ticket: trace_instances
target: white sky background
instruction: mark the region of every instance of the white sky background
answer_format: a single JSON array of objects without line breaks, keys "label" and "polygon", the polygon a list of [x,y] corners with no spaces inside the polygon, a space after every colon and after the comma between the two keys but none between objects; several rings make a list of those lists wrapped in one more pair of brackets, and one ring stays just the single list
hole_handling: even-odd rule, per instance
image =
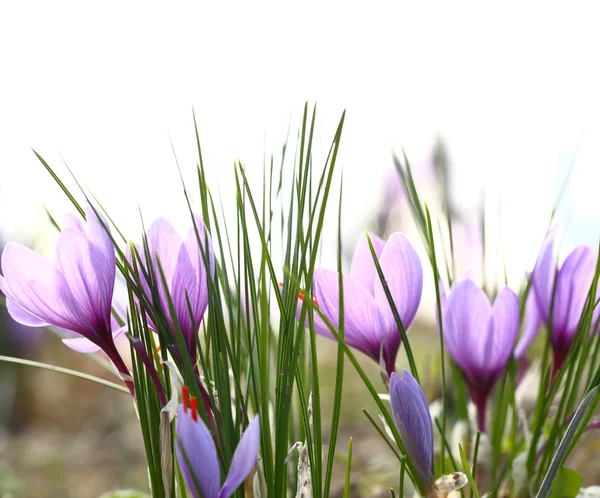
[{"label": "white sky background", "polygon": [[187,179],[194,181],[196,154],[191,108],[197,113],[207,167],[218,173],[222,189],[231,195],[233,160],[240,157],[252,174],[261,175],[264,148],[278,153],[291,117],[297,125],[304,102],[318,100],[323,131],[316,144],[325,153],[343,108],[348,110],[340,160],[344,173],[344,228],[351,244],[368,223],[381,193],[385,171],[391,167],[390,149],[404,146],[411,159],[423,158],[437,133],[445,139],[456,174],[453,194],[465,209],[475,206],[484,184],[490,206],[502,206],[500,231],[510,277],[516,281],[535,259],[556,191],[557,173],[564,174],[580,141],[581,145],[562,212],[567,214],[565,246],[597,242],[600,223],[600,76],[598,72],[600,37],[595,10],[571,4],[559,9],[546,4],[491,7],[478,3],[354,7],[345,3],[294,7],[278,5],[204,5],[173,2],[4,2],[0,8],[0,218],[9,239],[40,243],[42,234],[51,234],[41,202],[59,215],[71,208],[30,150],[32,146],[65,176],[61,155],[83,183],[91,188],[127,234],[137,236],[139,203],[147,221],[162,216],[180,220],[186,213],[170,143],[170,136]]}]

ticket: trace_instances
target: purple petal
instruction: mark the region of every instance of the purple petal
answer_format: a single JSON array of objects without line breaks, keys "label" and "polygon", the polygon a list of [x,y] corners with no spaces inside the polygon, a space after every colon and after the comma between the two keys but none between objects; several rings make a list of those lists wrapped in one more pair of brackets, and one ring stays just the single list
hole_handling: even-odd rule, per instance
[{"label": "purple petal", "polygon": [[553,255],[554,249],[554,232],[549,232],[543,244],[534,268],[532,276],[535,293],[538,303],[541,316],[545,323],[547,323],[550,311],[554,284],[554,280],[556,272],[556,262]]},{"label": "purple petal", "polygon": [[[368,242],[366,234],[362,234],[357,243],[354,253],[351,265],[351,277],[360,283],[372,294],[374,293],[374,282],[378,278],[376,269]],[[380,258],[385,245],[385,241],[374,234],[368,234],[378,259]]]},{"label": "purple petal", "polygon": [[111,278],[109,274],[109,278],[114,282],[114,273],[116,269],[115,260],[115,251],[113,243],[110,236],[110,229],[106,220],[94,211],[91,206],[87,206],[86,211],[89,243],[94,246],[100,251],[102,260],[105,261],[107,266],[113,273]]},{"label": "purple petal", "polygon": [[[204,305],[201,314],[198,310],[199,306],[197,297],[198,293],[198,284],[195,273],[186,248],[182,245],[180,249],[178,261],[174,272],[171,291],[171,296],[179,324],[189,349],[195,345],[195,336],[204,312],[206,305]],[[190,314],[190,306],[195,320],[193,324]],[[168,303],[164,303],[167,307],[165,311],[168,313]],[[189,351],[195,355],[195,351]]]},{"label": "purple petal", "polygon": [[487,330],[487,338],[480,341],[475,353],[475,359],[480,372],[486,372],[492,381],[502,374],[505,366],[511,356],[518,333],[520,320],[519,301],[515,293],[510,288],[506,287],[499,292],[492,308],[491,316]]},{"label": "purple petal", "polygon": [[63,273],[76,304],[71,311],[75,314],[82,328],[88,327],[99,334],[110,332],[110,311],[114,286],[115,270],[114,261],[98,248],[89,242],[81,232],[70,230],[64,230],[60,234],[56,252],[56,262],[58,267]]},{"label": "purple petal", "polygon": [[[10,299],[6,299],[6,306],[9,313],[14,320],[20,324],[32,327],[38,327],[47,326],[48,324],[44,321],[27,312],[20,307],[13,301]],[[0,284],[0,288],[3,288],[4,284]],[[3,277],[0,277],[0,283],[3,279]]]},{"label": "purple petal", "polygon": [[552,323],[552,343],[570,343],[575,334],[593,278],[596,264],[596,253],[590,248],[583,245],[574,249],[564,262],[558,273],[555,293]]},{"label": "purple petal", "polygon": [[448,352],[466,374],[473,373],[476,364],[473,355],[481,336],[485,336],[490,318],[492,308],[486,295],[472,280],[467,279],[453,285],[442,313],[444,329],[444,342]]},{"label": "purple petal", "polygon": [[[211,237],[207,231],[204,223],[199,216],[194,215],[195,226],[189,229],[186,235],[184,242],[189,252],[191,261],[199,275],[206,273],[203,256],[200,247],[204,248],[205,253],[210,269],[210,275],[214,278],[215,271],[214,256],[214,250]],[[205,243],[209,243],[205,249],[204,247]],[[198,244],[199,240],[201,245]]]},{"label": "purple petal", "polygon": [[[387,283],[403,325],[405,329],[409,328],[417,311],[420,301],[422,292],[423,276],[421,262],[414,248],[405,236],[400,233],[394,233],[386,244],[379,259],[380,266]],[[386,320],[388,330],[398,335],[395,321],[381,282],[377,276],[374,285],[374,294],[380,309]]]},{"label": "purple petal", "polygon": [[515,348],[514,353],[515,358],[518,360],[522,359],[536,337],[542,322],[534,287],[531,285],[525,306],[525,315],[523,323],[523,329],[522,334]]},{"label": "purple petal", "polygon": [[260,441],[260,424],[258,414],[249,424],[240,441],[234,453],[228,475],[217,498],[229,498],[248,476],[255,467],[255,463],[258,456]]},{"label": "purple petal", "polygon": [[433,482],[433,426],[426,398],[420,386],[407,370],[403,370],[403,374],[400,378],[395,372],[391,374],[390,385],[390,402],[395,423],[409,458],[415,466],[420,478],[427,490]]},{"label": "purple petal", "polygon": [[181,404],[178,408],[176,424],[176,455],[178,463],[187,486],[195,498],[200,498],[196,485],[197,483],[204,498],[218,498],[220,484],[220,468],[215,445],[211,435],[209,431],[201,419],[193,420],[190,408],[186,412]]},{"label": "purple petal", "polygon": [[[357,348],[379,362],[381,345],[385,325],[381,317],[380,312],[374,297],[358,282],[348,276],[343,276],[344,308],[344,322],[345,340],[348,345]],[[328,270],[320,270],[313,281],[314,290],[313,294],[317,300],[320,309],[336,329],[339,327],[339,274]],[[315,330],[326,337],[334,338],[322,321],[315,319]],[[398,345],[400,337],[398,333]]]},{"label": "purple petal", "polygon": [[[99,351],[102,349],[97,345],[88,339],[81,337],[79,338],[72,338],[62,339],[62,342],[69,348],[77,352],[91,354]],[[127,327],[125,326],[117,329],[112,335],[114,341],[127,331]]]},{"label": "purple petal", "polygon": [[[168,220],[160,218],[154,221],[146,233],[147,242],[155,274],[154,278],[157,282],[161,282],[161,275],[156,260],[157,257],[168,285],[170,286],[176,266],[183,241],[181,237],[173,227]],[[145,254],[142,246],[141,255]]]},{"label": "purple petal", "polygon": [[[81,325],[73,311],[76,304],[63,275],[51,264],[36,253],[21,245],[8,242],[2,255],[2,270],[5,277],[1,280],[2,292],[23,311],[43,322],[59,327],[80,332]],[[25,317],[22,313],[18,313],[12,317],[18,320]],[[32,323],[31,319],[27,318],[23,324]]]}]

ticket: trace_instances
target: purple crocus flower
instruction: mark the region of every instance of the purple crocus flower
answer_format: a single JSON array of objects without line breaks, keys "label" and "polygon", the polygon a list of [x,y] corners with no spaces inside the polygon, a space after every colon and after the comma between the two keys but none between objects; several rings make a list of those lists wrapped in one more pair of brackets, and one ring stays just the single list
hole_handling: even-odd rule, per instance
[{"label": "purple crocus flower", "polygon": [[484,291],[470,279],[466,279],[453,285],[442,312],[444,331],[444,343],[449,353],[462,371],[467,382],[472,399],[478,409],[479,429],[485,433],[485,409],[488,396],[495,383],[503,373],[506,365],[512,354],[519,328],[519,302],[515,293],[507,287],[501,289],[492,307]]},{"label": "purple crocus flower", "polygon": [[176,457],[186,484],[194,498],[229,498],[254,469],[259,450],[260,438],[260,424],[258,415],[251,421],[243,435],[234,453],[228,474],[222,486],[219,461],[216,447],[210,432],[198,414],[196,399],[191,397],[189,407],[185,395],[184,402],[178,408],[176,427]]},{"label": "purple crocus flower", "polygon": [[[554,258],[554,232],[551,231],[544,242],[533,271],[533,282],[541,319],[552,328],[551,333],[551,341],[554,357],[552,378],[561,367],[573,341],[594,275],[597,256],[596,251],[586,246],[580,246],[574,249],[567,257],[559,269]],[[551,310],[553,315],[550,321]]]},{"label": "purple crocus flower", "polygon": [[433,466],[433,427],[428,404],[422,389],[416,380],[407,370],[403,370],[402,378],[393,371],[390,381],[390,400],[394,421],[407,454],[414,466],[425,489],[430,489],[434,481]]},{"label": "purple crocus flower", "polygon": [[[388,376],[395,370],[395,359],[402,339],[375,267],[366,236],[364,233],[358,241],[351,265],[351,274],[343,277],[345,343],[361,351],[377,361],[383,360]],[[421,262],[414,248],[403,234],[396,233],[391,235],[387,243],[375,235],[369,235],[383,273],[404,328],[408,329],[417,311],[421,298],[423,277]],[[339,325],[339,284],[337,272],[318,268],[313,275],[313,296],[321,310],[336,329]],[[334,338],[322,319],[315,315],[315,332],[330,338]]]},{"label": "purple crocus flower", "polygon": [[[199,326],[208,305],[208,290],[207,273],[204,263],[203,252],[198,241],[203,245],[208,241],[208,247],[204,254],[211,268],[210,277],[214,278],[214,254],[211,240],[201,219],[195,215],[194,223],[183,239],[166,219],[157,219],[147,231],[146,238],[150,255],[152,259],[152,268],[148,270],[143,246],[135,245],[148,273],[152,275],[157,287],[160,304],[172,333],[175,334],[175,325],[171,316],[168,296],[170,295],[189,354],[194,359],[196,355],[196,337]],[[139,275],[146,298],[152,303],[152,291],[140,270]],[[159,262],[167,285],[165,289],[158,263]],[[150,327],[156,331],[156,323],[150,323]],[[128,258],[131,262],[131,254],[128,250]]]},{"label": "purple crocus flower", "polygon": [[[111,307],[115,278],[115,252],[106,222],[100,218],[89,205],[86,211],[88,228],[77,218],[72,216],[68,218],[57,243],[55,261],[51,263],[21,244],[9,243],[3,251],[1,264],[3,274],[0,278],[0,290],[7,296],[7,308],[13,319],[22,324],[37,327],[50,325],[78,333],[87,344],[93,343],[95,349],[102,349],[109,357],[120,373],[128,378],[130,374],[114,344],[114,337],[123,330],[113,332],[111,322]],[[133,395],[133,383],[126,381],[129,387]]]}]

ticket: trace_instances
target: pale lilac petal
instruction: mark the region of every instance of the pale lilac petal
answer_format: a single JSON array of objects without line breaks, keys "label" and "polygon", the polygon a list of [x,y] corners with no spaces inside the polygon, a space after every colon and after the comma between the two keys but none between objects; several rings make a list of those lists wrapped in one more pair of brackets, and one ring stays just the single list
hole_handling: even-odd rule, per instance
[{"label": "pale lilac petal", "polygon": [[214,252],[211,239],[205,229],[204,225],[199,218],[196,219],[198,235],[193,227],[189,230],[184,241],[185,247],[189,256],[189,260],[193,269],[196,284],[193,300],[194,315],[200,323],[208,304],[208,283],[207,279],[209,274],[205,269],[204,260],[198,240],[199,235],[202,246],[208,241],[208,245],[204,255],[208,262],[211,269],[210,278],[214,278],[215,265],[214,260]]},{"label": "pale lilac petal", "polygon": [[86,232],[84,225],[80,218],[72,214],[68,214],[64,216],[64,221],[62,229],[65,230],[72,230],[81,232],[83,234],[87,233]]},{"label": "pale lilac petal", "polygon": [[[198,293],[198,284],[190,258],[185,246],[182,245],[180,249],[179,258],[174,272],[171,292],[171,296],[180,328],[189,347],[193,347],[195,343],[195,335],[205,309],[207,308],[205,304],[201,315],[198,311],[199,306],[197,297]],[[165,310],[168,314],[168,303],[164,303]],[[190,314],[190,307],[193,313],[194,321],[193,323]]]},{"label": "pale lilac petal", "polygon": [[[155,221],[148,230],[146,236],[151,259],[153,263],[156,282],[161,282],[161,274],[155,260],[157,257],[168,285],[171,284],[177,261],[179,257],[179,253],[183,240],[167,219],[160,218]],[[141,255],[145,255],[142,248]]]},{"label": "pale lilac petal", "polygon": [[[77,338],[72,338],[62,339],[62,341],[66,346],[75,351],[83,353],[94,353],[99,351],[102,349],[100,347],[91,341],[83,337],[79,337]],[[112,335],[114,341],[127,331],[127,327],[124,326],[117,329]]]},{"label": "pale lilac petal", "polygon": [[260,423],[258,414],[249,424],[240,441],[234,453],[228,475],[217,498],[229,498],[255,468],[255,463],[258,456],[260,441]]},{"label": "pale lilac petal", "polygon": [[[362,234],[357,243],[354,253],[351,265],[351,271],[350,276],[360,283],[372,294],[374,293],[374,283],[378,278],[376,269],[368,242],[366,234]],[[371,240],[373,247],[378,259],[380,258],[385,245],[385,241],[376,235],[369,233],[369,237]]]},{"label": "pale lilac petal", "polygon": [[514,353],[515,358],[519,360],[523,358],[526,352],[534,341],[541,326],[542,320],[536,296],[534,287],[531,285],[525,306],[525,315],[523,323],[523,329],[522,334],[515,348]]},{"label": "pale lilac petal", "polygon": [[89,340],[82,337],[80,338],[66,339],[62,339],[62,342],[69,348],[77,352],[90,354],[100,351],[101,349],[100,347]]},{"label": "pale lilac petal", "polygon": [[[13,301],[7,297],[6,302],[7,310],[13,319],[20,324],[32,327],[38,327],[47,326],[48,323],[25,311]],[[3,280],[3,277],[0,277],[0,280]]]},{"label": "pale lilac petal", "polygon": [[110,331],[110,312],[114,282],[114,268],[101,251],[89,242],[82,233],[71,230],[64,230],[59,237],[56,253],[57,266],[62,272],[71,292],[76,304],[72,312],[77,314],[78,321],[82,324],[88,324],[91,329],[100,332]]},{"label": "pale lilac petal", "polygon": [[420,479],[428,490],[433,482],[433,426],[429,409],[425,396],[419,384],[406,369],[404,370],[401,378],[395,372],[391,374],[390,383],[390,402],[395,423],[404,446],[411,461],[415,466]]},{"label": "pale lilac petal", "polygon": [[17,306],[29,314],[46,323],[71,330],[80,331],[81,327],[78,317],[73,311],[75,301],[62,274],[51,264],[36,253],[19,244],[9,243],[5,248],[2,255],[3,291]]},{"label": "pale lilac petal", "polygon": [[574,336],[593,279],[596,262],[596,253],[590,247],[580,246],[571,252],[564,262],[558,274],[555,295],[552,322],[552,339],[554,343],[570,343]]},{"label": "pale lilac petal", "polygon": [[[195,226],[192,226],[188,231],[184,240],[185,245],[189,253],[192,263],[196,269],[198,275],[203,275],[206,279],[206,273],[203,255],[199,247],[203,247],[205,252],[204,254],[211,270],[210,274],[214,279],[215,269],[213,243],[204,223],[199,216],[194,215]],[[203,245],[208,244],[205,249]]]},{"label": "pale lilac petal", "polygon": [[520,320],[519,300],[515,293],[509,288],[505,287],[499,293],[495,300],[491,313],[491,317],[487,331],[488,337],[483,348],[475,350],[475,361],[480,371],[486,373],[493,379],[502,373],[507,362],[511,356],[518,333]]},{"label": "pale lilac petal", "polygon": [[444,327],[444,342],[447,350],[463,371],[467,372],[472,370],[475,364],[473,353],[474,349],[483,336],[485,337],[492,309],[486,294],[472,280],[467,279],[453,285],[442,314]]},{"label": "pale lilac petal", "polygon": [[211,435],[209,431],[201,419],[193,420],[190,409],[186,410],[179,404],[176,423],[176,455],[178,463],[187,486],[194,498],[201,498],[197,491],[195,483],[197,483],[204,498],[217,498],[220,486],[220,468],[215,445]]},{"label": "pale lilac petal", "polygon": [[[359,283],[349,276],[343,276],[344,306],[344,322],[345,340],[348,345],[356,348],[367,354],[379,362],[380,351],[385,325],[381,318],[375,298]],[[329,319],[335,329],[339,327],[339,274],[328,270],[321,270],[315,278],[313,284],[314,289],[313,293],[323,314]],[[333,338],[333,336],[320,320],[315,320],[315,330],[322,335]]]},{"label": "pale lilac petal", "polygon": [[[107,221],[89,205],[86,207],[86,212],[88,231],[88,235],[89,243],[93,245],[101,251],[103,261],[104,259],[108,267],[115,271],[115,249],[110,234],[110,228]],[[114,274],[111,279],[114,281]]]},{"label": "pale lilac petal", "polygon": [[[419,306],[422,292],[423,276],[421,263],[418,255],[408,239],[402,233],[394,233],[386,244],[379,259],[379,263],[393,299],[404,328],[408,329],[412,322]],[[394,318],[381,282],[377,275],[374,286],[374,294],[381,312],[387,323],[387,329],[397,332]]]},{"label": "pale lilac petal", "polygon": [[548,322],[552,299],[554,280],[557,268],[554,256],[554,232],[550,232],[544,241],[534,268],[532,276],[535,293],[538,303],[540,313],[544,322]]}]

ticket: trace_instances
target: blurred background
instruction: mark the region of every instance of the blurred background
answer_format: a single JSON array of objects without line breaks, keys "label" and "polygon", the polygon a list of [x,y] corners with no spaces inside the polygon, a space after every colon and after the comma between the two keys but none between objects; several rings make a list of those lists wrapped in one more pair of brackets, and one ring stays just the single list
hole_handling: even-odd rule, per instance
[{"label": "blurred background", "polygon": [[[597,69],[600,41],[594,5],[503,4],[497,7],[470,2],[413,5],[324,3],[298,5],[131,2],[19,2],[0,4],[0,220],[2,241],[19,241],[50,257],[56,236],[43,207],[59,218],[72,208],[30,149],[35,148],[73,188],[67,168],[99,199],[124,233],[138,239],[140,227],[139,208],[148,222],[161,215],[182,224],[187,215],[176,164],[193,188],[197,156],[192,111],[196,114],[205,162],[227,213],[235,214],[233,160],[240,159],[254,180],[260,181],[265,157],[279,152],[288,134],[294,146],[305,100],[319,103],[315,156],[324,158],[342,111],[347,110],[339,161],[344,173],[343,234],[349,256],[360,233],[368,228],[382,235],[401,229],[420,245],[394,171],[390,151],[406,151],[425,200],[439,207],[440,193],[436,172],[442,150],[464,272],[495,275],[504,260],[509,282],[517,288],[534,262],[558,194],[568,178],[557,216],[565,251],[581,243],[596,245],[600,229],[600,207],[596,192],[600,179],[600,75]],[[50,372],[0,364],[0,496],[95,497],[116,487],[147,487],[140,440],[129,400],[102,387]],[[1,308],[0,354],[21,356],[101,375],[103,370],[87,358],[65,349],[51,333],[16,326]],[[364,431],[364,438],[355,437],[358,474],[370,480],[385,466],[385,451],[368,440],[377,438],[360,412],[346,414],[341,438]],[[419,320],[411,331],[417,342],[433,337],[431,285],[429,276]],[[478,219],[482,203],[485,207],[487,243],[502,247],[480,263]],[[335,230],[328,231],[323,242],[323,264],[334,263]],[[364,394],[348,368],[347,395],[363,400]],[[324,369],[335,361],[323,340]],[[368,452],[381,452],[382,463]]]}]

